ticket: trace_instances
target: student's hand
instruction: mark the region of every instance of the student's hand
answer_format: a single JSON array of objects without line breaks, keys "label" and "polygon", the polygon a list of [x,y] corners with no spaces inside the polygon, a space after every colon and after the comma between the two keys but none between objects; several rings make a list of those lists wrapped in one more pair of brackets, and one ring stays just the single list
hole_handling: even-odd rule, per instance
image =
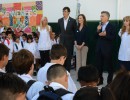
[{"label": "student's hand", "polygon": [[106,36],[106,31],[99,33],[99,36]]}]

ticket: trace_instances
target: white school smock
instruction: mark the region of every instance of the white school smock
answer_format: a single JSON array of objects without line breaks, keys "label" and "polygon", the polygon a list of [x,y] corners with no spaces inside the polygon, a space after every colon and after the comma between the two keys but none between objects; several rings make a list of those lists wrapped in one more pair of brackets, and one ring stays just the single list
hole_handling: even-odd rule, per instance
[{"label": "white school smock", "polygon": [[[33,83],[27,92],[27,95],[26,93],[28,100],[32,100],[33,97],[38,93],[40,93],[38,92],[42,90],[44,86],[42,82],[36,81],[37,82]],[[28,74],[21,74],[23,75],[18,75],[21,79],[25,81],[26,83],[31,80],[35,80]]]},{"label": "white school smock", "polygon": [[[63,89],[67,90],[64,86],[56,82],[54,82],[50,83],[49,87],[50,86],[55,90],[62,88]],[[66,94],[61,97],[62,99],[63,100],[73,100],[74,94],[70,93]],[[39,96],[39,93],[35,96],[34,97],[32,100],[37,100]]]},{"label": "white school smock", "polygon": [[12,39],[8,39],[9,41],[9,45],[6,38],[5,40],[4,43],[10,50],[9,51],[9,56],[8,60],[12,60],[13,50],[14,49],[13,46],[14,48],[13,44],[13,40]]},{"label": "white school smock", "polygon": [[128,32],[123,32],[125,33],[121,35],[121,30],[119,31],[119,35],[121,38],[121,42],[119,50],[118,59],[122,61],[130,61],[130,34],[129,36]]}]

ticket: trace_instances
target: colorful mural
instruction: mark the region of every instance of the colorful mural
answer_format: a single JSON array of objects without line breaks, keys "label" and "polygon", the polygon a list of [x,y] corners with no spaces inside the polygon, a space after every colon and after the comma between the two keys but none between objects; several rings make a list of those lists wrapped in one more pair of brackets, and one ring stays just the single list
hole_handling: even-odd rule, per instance
[{"label": "colorful mural", "polygon": [[2,20],[4,26],[8,27],[10,26],[14,28],[15,29],[20,29],[24,31],[27,31],[28,34],[30,31],[36,31],[36,27],[40,24],[40,21],[43,15],[43,5],[42,1],[35,1],[33,2],[28,2],[16,3],[4,4],[0,4],[0,20]]}]

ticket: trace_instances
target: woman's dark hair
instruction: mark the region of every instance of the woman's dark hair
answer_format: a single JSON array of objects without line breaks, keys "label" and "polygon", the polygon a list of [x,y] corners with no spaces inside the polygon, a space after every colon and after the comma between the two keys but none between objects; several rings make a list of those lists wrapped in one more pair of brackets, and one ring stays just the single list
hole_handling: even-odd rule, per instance
[{"label": "woman's dark hair", "polygon": [[116,100],[130,100],[130,72],[129,72],[125,70],[120,72],[116,75],[116,77],[115,78],[110,85],[110,87],[116,98]]},{"label": "woman's dark hair", "polygon": [[[86,18],[84,14],[79,14],[78,17],[78,19],[81,15],[83,18],[84,22],[83,23],[85,27],[87,24]],[[78,28],[80,25],[80,23],[78,23]]]}]

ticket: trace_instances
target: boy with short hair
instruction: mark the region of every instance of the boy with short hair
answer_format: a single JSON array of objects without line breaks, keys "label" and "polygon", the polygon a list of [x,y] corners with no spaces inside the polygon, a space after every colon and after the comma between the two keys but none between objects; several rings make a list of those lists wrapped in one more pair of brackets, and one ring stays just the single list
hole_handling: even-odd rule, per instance
[{"label": "boy with short hair", "polygon": [[0,73],[5,73],[5,70],[4,69],[8,62],[9,48],[3,44],[1,42],[0,45]]},{"label": "boy with short hair", "polygon": [[13,61],[13,65],[19,77],[25,81],[29,86],[30,87],[27,92],[27,96],[28,100],[32,100],[33,96],[35,96],[41,89],[42,91],[43,85],[43,83],[42,82],[34,81],[34,79],[32,77],[34,69],[34,57],[33,55],[30,51],[23,49],[18,52],[14,54],[12,61]]},{"label": "boy with short hair", "polygon": [[[47,74],[47,78],[49,86],[47,86],[54,89],[51,89],[55,91],[54,93],[58,95],[61,97],[59,98],[62,98],[58,100],[62,100],[61,99],[63,100],[73,100],[73,98],[74,94],[68,91],[67,91],[68,85],[68,77],[67,72],[64,66],[59,64],[54,64],[56,65],[53,65],[48,69]],[[48,95],[43,94],[44,95],[40,95],[38,94],[31,100],[53,100],[49,98],[53,95],[49,95],[49,97],[46,96]],[[59,89],[61,91],[59,91],[61,95],[61,93],[63,91],[67,92],[66,93],[65,94],[60,96],[59,93],[58,92]],[[43,90],[43,92],[44,94],[44,91],[47,91],[45,90]],[[41,93],[42,93],[42,91],[40,91]]]},{"label": "boy with short hair", "polygon": [[[43,65],[43,67],[39,69],[37,76],[37,79],[42,82],[45,84],[43,85],[47,85],[47,71],[51,66],[51,65],[55,64],[59,64],[63,65],[66,59],[67,55],[67,51],[65,47],[60,44],[57,44],[53,45],[51,50],[50,53],[51,62],[50,63],[46,63],[44,67]],[[77,89],[76,86],[71,77],[69,72],[67,70],[68,78],[68,90],[74,93],[78,90]]]},{"label": "boy with short hair", "polygon": [[0,76],[0,100],[26,100],[26,96],[27,86],[25,82],[17,76],[12,74],[4,74]]}]

